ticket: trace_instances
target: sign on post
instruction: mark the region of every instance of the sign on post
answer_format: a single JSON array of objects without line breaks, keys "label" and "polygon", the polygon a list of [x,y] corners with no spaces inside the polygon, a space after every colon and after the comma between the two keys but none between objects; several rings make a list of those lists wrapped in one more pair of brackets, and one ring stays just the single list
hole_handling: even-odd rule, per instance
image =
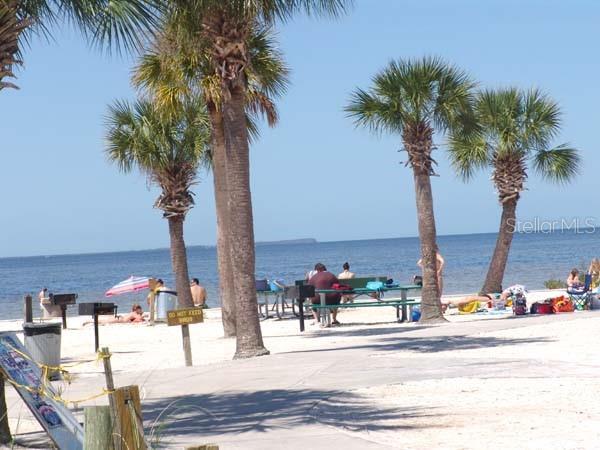
[{"label": "sign on post", "polygon": [[202,308],[195,307],[191,308],[172,310],[167,311],[167,322],[168,326],[181,326],[183,347],[186,366],[192,366],[192,360],[191,345],[188,325],[203,322],[203,312]]},{"label": "sign on post", "polygon": [[172,310],[167,311],[167,320],[168,326],[187,325],[203,322],[203,308],[193,307],[195,308],[188,308],[184,309]]}]

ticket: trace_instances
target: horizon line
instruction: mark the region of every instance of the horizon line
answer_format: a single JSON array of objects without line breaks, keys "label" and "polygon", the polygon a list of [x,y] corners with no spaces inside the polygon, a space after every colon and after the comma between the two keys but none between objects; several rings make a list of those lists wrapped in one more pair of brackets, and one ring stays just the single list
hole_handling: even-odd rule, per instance
[{"label": "horizon line", "polygon": [[[0,256],[0,259],[39,258],[44,257],[82,256],[138,252],[163,251],[163,250],[170,251],[169,247],[157,247],[155,248],[120,250],[94,251],[72,252],[49,254],[25,255]],[[274,241],[259,241],[254,244],[258,246],[266,246],[272,244],[281,243],[285,245],[285,241],[290,241],[290,245],[308,245],[303,243],[293,244],[293,241],[305,239],[314,239],[316,244],[343,242],[353,242],[379,240],[408,239],[418,239],[420,236],[398,236],[396,237],[370,238],[344,239],[338,240],[324,240],[322,241],[312,237],[308,238],[283,239]],[[495,231],[493,232],[457,233],[438,234],[437,237],[477,235],[496,234],[499,232]],[[216,248],[216,244],[194,244],[190,245],[186,245],[186,248],[192,248],[196,247],[207,248]],[[517,234],[524,234],[522,233],[514,233]]]}]

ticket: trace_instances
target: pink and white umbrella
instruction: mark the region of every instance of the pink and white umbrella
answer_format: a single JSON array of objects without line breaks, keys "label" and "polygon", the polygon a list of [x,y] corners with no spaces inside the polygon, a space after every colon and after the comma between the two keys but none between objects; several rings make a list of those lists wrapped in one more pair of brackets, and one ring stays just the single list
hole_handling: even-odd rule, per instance
[{"label": "pink and white umbrella", "polygon": [[149,289],[149,284],[150,278],[146,277],[141,277],[131,276],[131,277],[121,282],[114,286],[105,293],[105,297],[110,297],[126,293],[134,292],[145,289]]}]

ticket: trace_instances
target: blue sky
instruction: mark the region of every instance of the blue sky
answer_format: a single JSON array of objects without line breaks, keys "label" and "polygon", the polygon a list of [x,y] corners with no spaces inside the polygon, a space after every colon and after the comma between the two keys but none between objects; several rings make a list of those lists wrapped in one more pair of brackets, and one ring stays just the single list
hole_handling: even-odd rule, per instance
[{"label": "blue sky", "polygon": [[[261,139],[250,149],[256,238],[262,241],[306,237],[334,240],[413,236],[417,234],[412,175],[402,164],[399,136],[374,136],[365,129],[356,129],[342,111],[354,87],[369,87],[371,77],[391,59],[436,54],[465,69],[484,86],[542,87],[564,107],[563,131],[556,143],[568,142],[580,149],[585,164],[582,173],[568,186],[552,186],[531,175],[517,212],[521,219],[539,217],[543,219],[595,215],[596,179],[600,164],[596,141],[600,101],[598,45],[600,41],[600,3],[592,1],[518,0],[357,0],[354,10],[337,21],[300,18],[278,27],[278,39],[292,71],[290,90],[279,101],[281,121],[275,129],[263,128]],[[103,116],[111,100],[135,96],[128,81],[133,58],[109,56],[92,49],[71,29],[56,30],[54,43],[36,39],[25,54],[25,67],[18,73],[21,90],[0,92],[0,122],[2,126],[2,172],[0,186],[3,197],[0,219],[0,256],[11,256],[168,247],[167,223],[152,205],[157,194],[140,174],[123,175],[107,162],[103,153]],[[437,153],[440,177],[433,180],[437,225],[439,234],[488,232],[497,230],[500,211],[487,172],[466,185],[456,178],[447,162],[441,136]],[[208,174],[202,174],[196,197],[197,205],[187,218],[187,244],[213,244],[216,238],[212,181]]]}]

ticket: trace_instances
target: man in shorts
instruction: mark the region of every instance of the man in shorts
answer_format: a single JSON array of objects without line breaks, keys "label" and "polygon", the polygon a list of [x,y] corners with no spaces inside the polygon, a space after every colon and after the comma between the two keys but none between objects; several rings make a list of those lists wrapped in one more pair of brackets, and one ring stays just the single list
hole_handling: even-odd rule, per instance
[{"label": "man in shorts", "polygon": [[[307,284],[314,286],[316,290],[325,290],[332,289],[333,284],[339,283],[338,278],[330,272],[328,272],[326,268],[322,263],[318,263],[315,267],[317,273],[310,278]],[[326,295],[326,305],[339,305],[341,300],[341,295],[336,293],[331,293]],[[332,325],[341,325],[337,320],[337,308],[332,308],[330,309],[332,316]],[[317,295],[311,299],[313,305],[320,304],[320,296]],[[318,315],[316,309],[313,309],[313,315],[316,324],[318,321]]]}]

